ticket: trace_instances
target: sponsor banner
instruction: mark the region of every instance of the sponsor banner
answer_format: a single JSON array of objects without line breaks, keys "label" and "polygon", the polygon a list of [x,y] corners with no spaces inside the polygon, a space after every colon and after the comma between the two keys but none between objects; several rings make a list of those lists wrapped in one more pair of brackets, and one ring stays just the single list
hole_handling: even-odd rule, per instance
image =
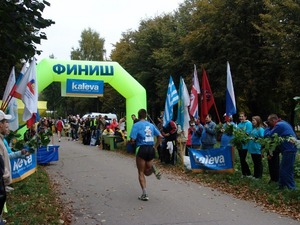
[{"label": "sponsor banner", "polygon": [[37,153],[37,163],[40,164],[44,164],[49,163],[53,161],[57,161],[59,160],[59,156],[58,151],[59,146],[53,145],[47,145],[49,146],[45,146],[38,148]]},{"label": "sponsor banner", "polygon": [[218,148],[206,150],[197,150],[190,148],[189,151],[191,166],[192,171],[201,171],[206,170],[204,171],[226,172],[234,172],[233,165],[233,150],[232,146],[228,146],[224,148]]},{"label": "sponsor banner", "polygon": [[85,80],[71,79],[67,79],[66,84],[66,96],[76,96],[80,97],[91,96],[95,97],[99,96],[103,96],[104,88],[104,81],[102,80]]},{"label": "sponsor banner", "polygon": [[20,158],[10,159],[11,164],[12,180],[13,183],[18,181],[22,180],[30,175],[36,171],[37,164],[36,163],[36,156],[35,154],[31,154],[25,158]]}]

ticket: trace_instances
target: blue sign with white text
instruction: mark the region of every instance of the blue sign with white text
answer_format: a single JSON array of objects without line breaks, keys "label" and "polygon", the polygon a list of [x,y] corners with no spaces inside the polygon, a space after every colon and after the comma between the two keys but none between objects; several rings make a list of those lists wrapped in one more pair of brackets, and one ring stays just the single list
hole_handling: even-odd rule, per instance
[{"label": "blue sign with white text", "polygon": [[13,182],[15,182],[21,180],[30,175],[34,172],[36,171],[36,166],[37,166],[36,162],[36,158],[35,154],[31,154],[25,158],[20,158],[10,159],[11,166],[11,170]]},{"label": "blue sign with white text", "polygon": [[228,146],[224,148],[219,148],[204,150],[199,150],[191,149],[190,147],[189,152],[192,171],[193,169],[208,170],[224,170],[233,169],[232,154],[231,146]]},{"label": "blue sign with white text", "polygon": [[103,80],[85,80],[71,79],[67,79],[66,86],[66,95],[78,95],[82,96],[83,95],[87,96],[91,95],[96,96],[103,96],[104,82]]}]

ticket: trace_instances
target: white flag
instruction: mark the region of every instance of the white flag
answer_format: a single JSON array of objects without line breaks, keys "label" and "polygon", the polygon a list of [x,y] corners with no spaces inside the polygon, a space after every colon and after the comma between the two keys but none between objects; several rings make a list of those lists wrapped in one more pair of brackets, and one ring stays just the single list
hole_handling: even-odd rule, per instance
[{"label": "white flag", "polygon": [[[36,76],[36,63],[35,59],[33,59],[29,67],[25,73],[24,78],[22,79],[26,79],[26,85],[19,87],[20,92],[22,96],[22,100],[24,104],[23,121],[27,121],[36,116],[38,103],[38,88]],[[33,123],[36,121],[32,121]],[[27,125],[29,127],[28,122]]]},{"label": "white flag", "polygon": [[[12,97],[7,107],[7,113],[11,115],[12,117],[11,121],[10,119],[9,122],[10,130],[15,131],[19,128],[18,117],[18,107],[16,98]],[[2,100],[2,104],[7,101],[8,101],[9,95],[11,91],[14,86],[16,81],[15,74],[15,68],[13,67],[10,74]]]}]

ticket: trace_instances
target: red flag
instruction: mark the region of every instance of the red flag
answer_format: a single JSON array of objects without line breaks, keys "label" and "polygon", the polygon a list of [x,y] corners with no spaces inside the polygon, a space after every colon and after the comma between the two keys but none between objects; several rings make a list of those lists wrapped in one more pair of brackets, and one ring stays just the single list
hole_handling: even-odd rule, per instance
[{"label": "red flag", "polygon": [[210,86],[205,69],[204,68],[202,74],[201,99],[201,122],[204,123],[205,123],[205,119],[208,114],[209,111],[214,104],[214,99]]}]

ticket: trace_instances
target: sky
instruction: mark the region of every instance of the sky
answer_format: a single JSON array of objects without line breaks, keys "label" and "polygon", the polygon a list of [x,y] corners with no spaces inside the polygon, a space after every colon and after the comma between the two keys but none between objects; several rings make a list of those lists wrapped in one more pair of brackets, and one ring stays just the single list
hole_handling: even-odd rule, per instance
[{"label": "sky", "polygon": [[45,8],[42,17],[46,19],[52,19],[56,23],[43,30],[47,36],[47,40],[42,40],[41,44],[36,47],[43,51],[40,56],[36,55],[37,61],[47,58],[53,54],[56,59],[69,60],[72,48],[78,48],[82,30],[90,28],[101,36],[100,37],[105,39],[105,48],[107,52],[107,58],[109,56],[114,44],[120,40],[122,32],[133,31],[138,29],[140,21],[162,15],[162,13],[170,13],[179,8],[179,4],[184,2],[184,0],[80,0],[49,0],[51,6]]}]

